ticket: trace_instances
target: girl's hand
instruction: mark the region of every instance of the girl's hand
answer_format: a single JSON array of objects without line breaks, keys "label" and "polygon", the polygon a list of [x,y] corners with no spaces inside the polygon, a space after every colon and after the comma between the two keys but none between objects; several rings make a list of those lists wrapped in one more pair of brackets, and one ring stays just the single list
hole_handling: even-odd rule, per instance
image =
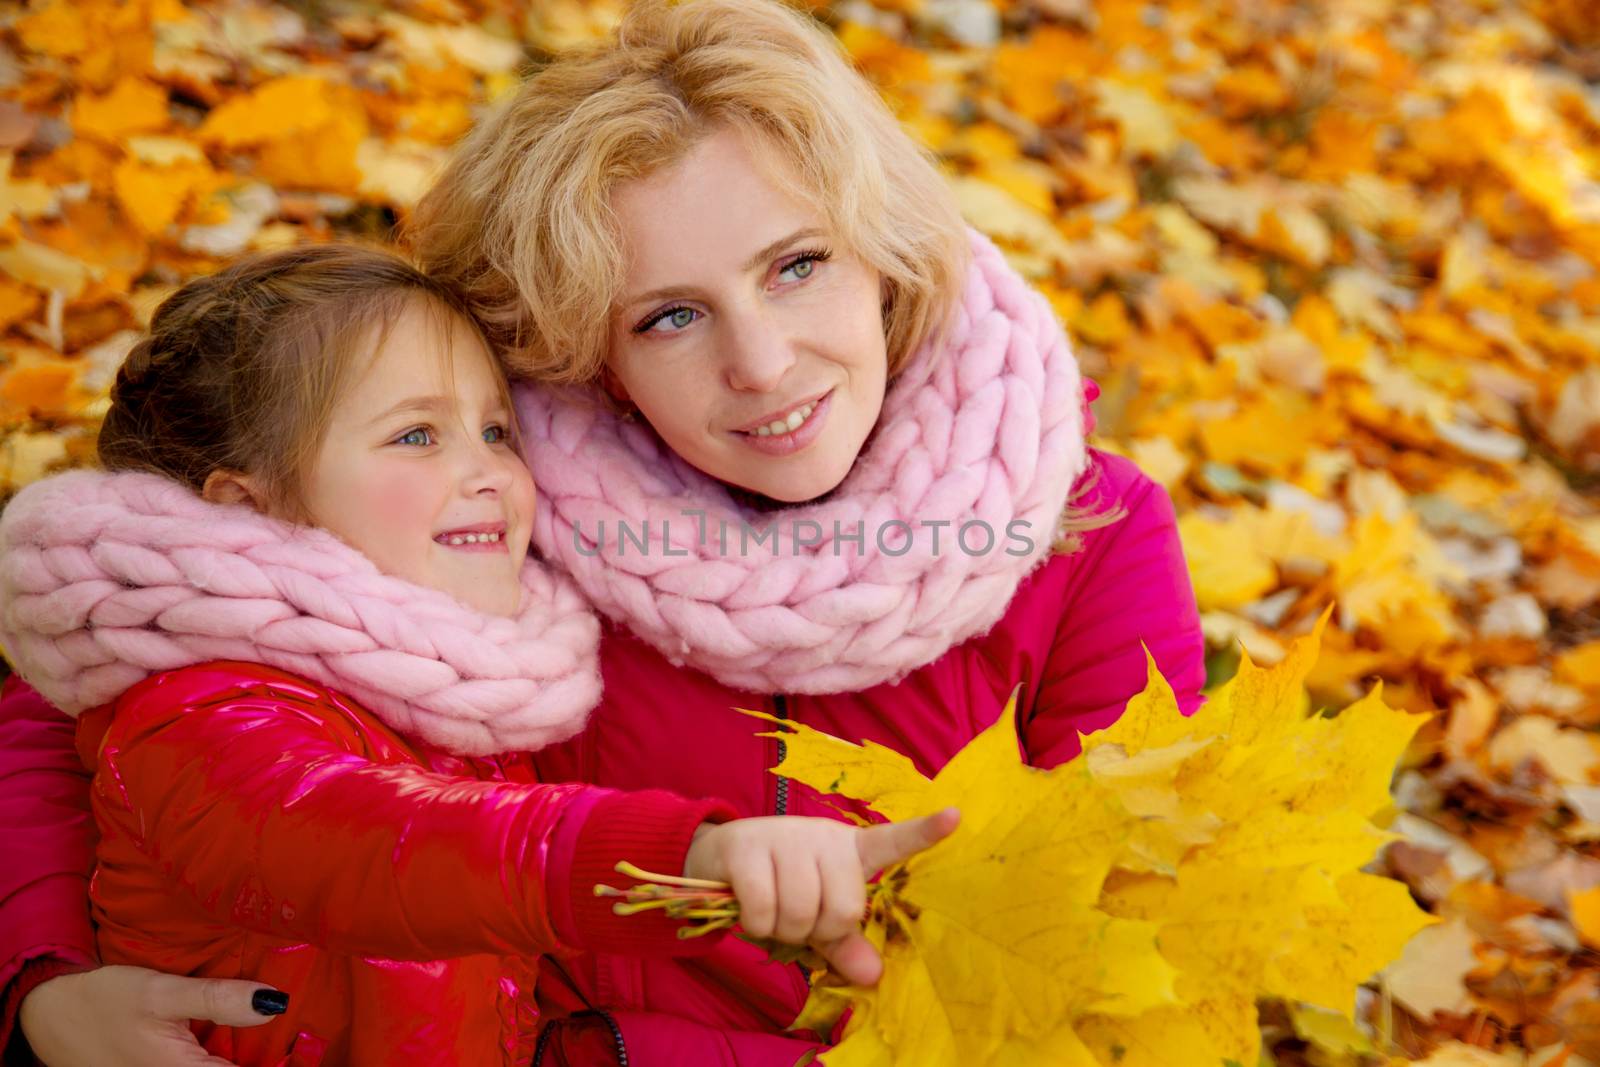
[{"label": "girl's hand", "polygon": [[739,903],[740,924],[749,936],[813,946],[843,978],[856,985],[875,985],[882,973],[882,962],[876,950],[861,932],[868,880],[881,869],[904,860],[947,837],[959,823],[959,811],[953,808],[916,819],[861,828],[825,818],[778,816],[741,819],[721,824],[705,824],[697,828],[685,861],[684,877],[727,881]]},{"label": "girl's hand", "polygon": [[[255,1026],[282,1012],[287,996],[254,982],[174,976],[131,966],[104,966],[92,971],[56,977],[39,985],[23,999],[17,1021],[35,1056],[49,1067],[231,1067],[231,1062],[205,1053],[188,1026],[192,1018],[234,1027]],[[272,994],[255,1007],[252,1000],[259,991]]]}]

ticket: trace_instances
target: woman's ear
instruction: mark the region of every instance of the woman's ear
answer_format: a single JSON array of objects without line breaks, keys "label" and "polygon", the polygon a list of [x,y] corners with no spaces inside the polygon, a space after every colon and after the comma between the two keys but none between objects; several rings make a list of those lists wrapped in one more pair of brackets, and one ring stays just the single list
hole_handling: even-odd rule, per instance
[{"label": "woman's ear", "polygon": [[223,504],[245,504],[264,514],[268,512],[265,495],[252,477],[242,473],[218,469],[208,474],[202,487],[201,496],[210,503]]}]

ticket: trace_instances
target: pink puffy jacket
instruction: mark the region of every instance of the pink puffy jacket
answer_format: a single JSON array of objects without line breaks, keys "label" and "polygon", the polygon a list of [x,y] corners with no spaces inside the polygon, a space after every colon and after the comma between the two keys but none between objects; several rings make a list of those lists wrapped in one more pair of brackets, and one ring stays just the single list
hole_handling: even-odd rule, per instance
[{"label": "pink puffy jacket", "polygon": [[[601,645],[605,695],[584,734],[534,756],[541,780],[576,780],[625,790],[656,789],[726,799],[739,814],[836,815],[810,790],[766,773],[779,760],[779,747],[730,707],[759,707],[852,740],[871,739],[895,747],[930,774],[997,717],[1012,687],[1022,685],[1019,716],[1024,754],[1033,765],[1051,766],[1078,754],[1078,734],[1107,726],[1146,682],[1142,642],[1149,647],[1186,712],[1198,706],[1204,678],[1204,650],[1196,607],[1167,494],[1126,460],[1095,452],[1102,506],[1121,505],[1126,517],[1085,535],[1082,550],[1053,558],[1022,583],[999,624],[900,681],[857,692],[822,696],[746,693],[724,687],[702,673],[674,666],[627,632],[608,628]],[[630,952],[590,952],[540,976],[540,1001],[548,1014],[574,1013],[557,1042],[575,1062],[614,1062],[636,1067],[684,1064],[790,1066],[816,1043],[783,1034],[805,997],[805,977],[798,966],[772,964],[748,944],[727,937],[706,957],[660,961]],[[25,687],[15,686],[0,701],[0,851],[19,859],[0,870],[0,982],[9,983],[4,1027],[10,1025],[19,996],[60,968],[94,961],[84,882],[94,853],[84,772],[72,754],[71,727]]]}]

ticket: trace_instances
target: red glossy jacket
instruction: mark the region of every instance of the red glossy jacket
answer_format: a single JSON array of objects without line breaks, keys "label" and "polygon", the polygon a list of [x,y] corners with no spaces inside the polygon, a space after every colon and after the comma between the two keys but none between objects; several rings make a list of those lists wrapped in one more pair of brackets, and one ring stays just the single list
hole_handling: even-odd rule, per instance
[{"label": "red glossy jacket", "polygon": [[85,764],[95,766],[91,807],[100,832],[91,896],[101,959],[182,974],[257,979],[291,993],[288,1013],[253,1029],[196,1025],[206,1049],[241,1064],[524,1064],[533,1057],[538,1019],[534,990],[540,955],[602,945],[634,953],[702,951],[702,946],[679,940],[670,921],[616,917],[587,891],[619,858],[681,866],[689,837],[703,819],[725,813],[725,806],[648,792],[623,794],[580,784],[540,785],[527,757],[461,758],[400,736],[351,700],[278,670],[225,661],[158,674],[78,720],[77,745]]}]

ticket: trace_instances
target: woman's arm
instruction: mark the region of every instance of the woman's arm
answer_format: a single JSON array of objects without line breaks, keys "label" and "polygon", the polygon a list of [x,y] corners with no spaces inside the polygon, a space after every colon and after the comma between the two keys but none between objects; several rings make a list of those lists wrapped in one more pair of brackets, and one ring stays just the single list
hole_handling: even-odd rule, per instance
[{"label": "woman's arm", "polygon": [[1180,543],[1173,506],[1165,490],[1122,457],[1095,452],[1101,467],[1101,495],[1113,505],[1119,500],[1127,515],[1108,526],[1083,534],[1084,545],[1073,560],[1074,571],[1031,717],[1023,726],[1024,745],[1034,766],[1049,767],[1073,758],[1081,750],[1077,734],[1107,727],[1120,716],[1129,698],[1145,689],[1147,666],[1142,641],[1173,688],[1181,711],[1188,715],[1201,705],[1205,677],[1204,644],[1195,597]]},{"label": "woman's arm", "polygon": [[356,713],[292,678],[264,668],[242,679],[238,664],[186,669],[183,700],[174,700],[172,685],[146,683],[124,694],[103,741],[94,805],[109,847],[128,847],[146,856],[173,889],[219,920],[345,952],[423,961],[483,952],[532,955],[565,949],[682,953],[699,947],[676,938],[677,923],[657,916],[619,917],[592,896],[590,879],[619,877],[609,868],[621,858],[680,869],[694,829],[703,821],[733,814],[722,802],[685,800],[664,792],[621,793],[592,786],[483,781],[437,774],[408,763],[368,759]]},{"label": "woman's arm", "polygon": [[42,699],[39,694],[13,675],[0,690],[0,854],[7,858],[0,866],[0,1050],[12,1047],[15,1022],[22,999],[41,983],[60,975],[91,969],[98,964],[88,906],[88,877],[92,868],[96,834],[89,812],[89,777],[74,748],[73,723]]}]

